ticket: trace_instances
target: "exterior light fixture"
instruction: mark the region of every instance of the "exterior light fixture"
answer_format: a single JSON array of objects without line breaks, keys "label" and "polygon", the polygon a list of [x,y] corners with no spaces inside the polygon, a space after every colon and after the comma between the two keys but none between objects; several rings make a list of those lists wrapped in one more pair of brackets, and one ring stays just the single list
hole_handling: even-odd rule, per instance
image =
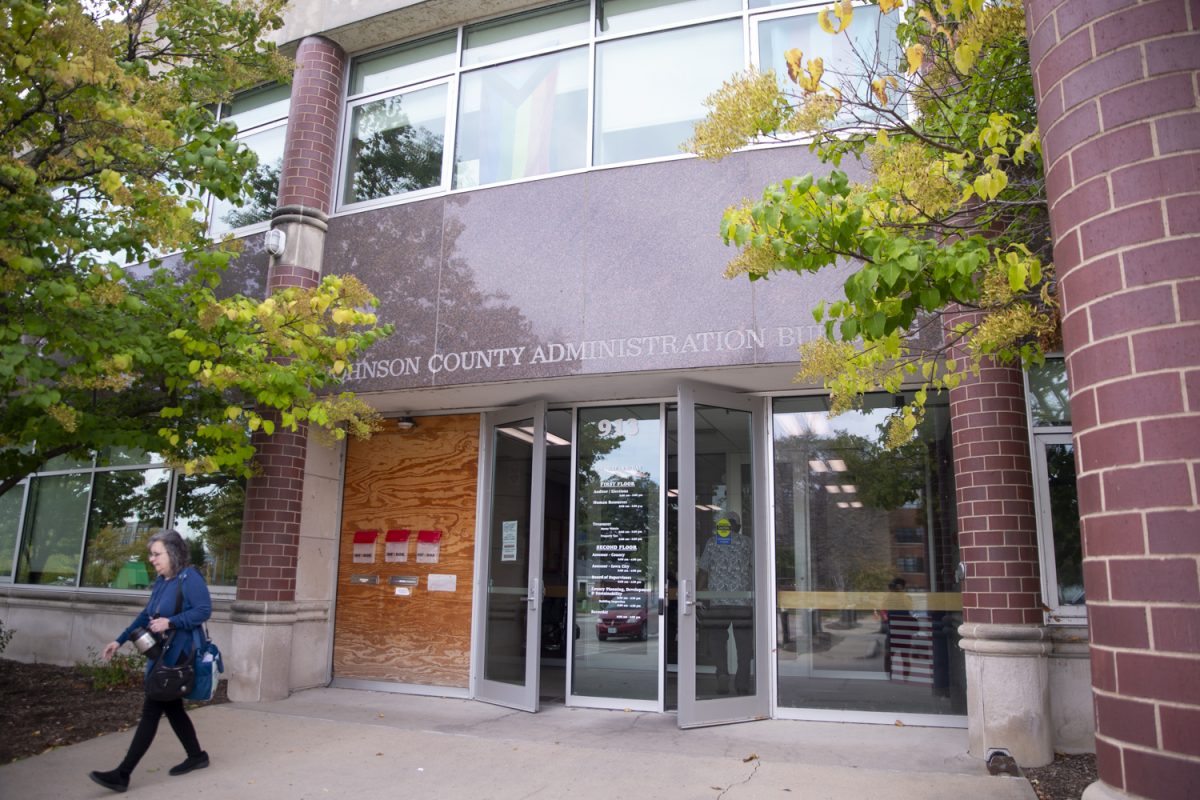
[{"label": "exterior light fixture", "polygon": [[407,431],[414,429],[417,425],[413,417],[409,415],[404,415],[397,419],[396,423],[398,430]]},{"label": "exterior light fixture", "polygon": [[284,252],[286,245],[286,234],[281,229],[273,229],[266,232],[264,239],[264,247],[267,253],[276,257],[281,256]]}]

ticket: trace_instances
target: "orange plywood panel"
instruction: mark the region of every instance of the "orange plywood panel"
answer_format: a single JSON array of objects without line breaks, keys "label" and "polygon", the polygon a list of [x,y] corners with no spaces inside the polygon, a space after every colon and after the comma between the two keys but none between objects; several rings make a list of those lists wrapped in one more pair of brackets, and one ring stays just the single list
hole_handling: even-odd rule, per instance
[{"label": "orange plywood panel", "polygon": [[477,414],[418,418],[416,429],[401,431],[390,420],[386,428],[367,441],[349,443],[346,461],[339,558],[333,666],[335,677],[464,688],[468,686],[480,419]]}]

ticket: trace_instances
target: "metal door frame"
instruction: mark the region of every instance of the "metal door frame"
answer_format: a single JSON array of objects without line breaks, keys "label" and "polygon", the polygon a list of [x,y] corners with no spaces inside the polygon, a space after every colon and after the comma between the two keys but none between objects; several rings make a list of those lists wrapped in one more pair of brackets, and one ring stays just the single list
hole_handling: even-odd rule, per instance
[{"label": "metal door frame", "polygon": [[[679,613],[678,632],[678,726],[687,728],[769,718],[773,673],[770,654],[770,573],[768,531],[766,468],[767,447],[764,424],[767,402],[765,398],[735,394],[721,389],[685,382],[678,388],[678,468],[679,488],[678,537]],[[755,648],[755,694],[696,700],[696,621],[695,606],[696,542],[695,408],[697,404],[746,412],[750,414],[753,533],[755,560],[754,636]]]},{"label": "metal door frame", "polygon": [[[537,712],[539,703],[540,655],[544,506],[546,455],[546,401],[538,401],[481,414],[480,498],[477,531],[476,586],[480,588],[476,593],[472,642],[472,694],[475,699],[529,712]],[[527,419],[533,419],[533,461],[531,473],[528,572],[524,599],[527,605],[524,685],[517,685],[486,679],[484,671],[485,665],[490,564],[494,479],[495,429],[501,425]]]}]

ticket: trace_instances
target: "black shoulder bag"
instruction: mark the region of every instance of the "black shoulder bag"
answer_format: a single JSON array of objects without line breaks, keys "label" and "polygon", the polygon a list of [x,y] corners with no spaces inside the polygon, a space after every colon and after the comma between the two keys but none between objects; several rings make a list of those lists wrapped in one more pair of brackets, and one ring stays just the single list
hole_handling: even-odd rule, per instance
[{"label": "black shoulder bag", "polygon": [[[194,645],[178,666],[170,666],[165,663],[166,655],[177,631],[172,629],[162,646],[161,653],[152,666],[145,679],[145,693],[149,699],[161,702],[165,702],[182,698],[191,693],[195,684],[194,659]],[[176,603],[175,616],[182,610],[182,584],[177,578]]]}]

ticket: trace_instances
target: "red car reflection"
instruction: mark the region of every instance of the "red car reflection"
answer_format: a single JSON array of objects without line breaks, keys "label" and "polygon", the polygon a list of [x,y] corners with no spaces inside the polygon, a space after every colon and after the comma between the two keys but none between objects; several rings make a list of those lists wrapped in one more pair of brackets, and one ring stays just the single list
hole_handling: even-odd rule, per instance
[{"label": "red car reflection", "polygon": [[646,608],[623,608],[605,611],[600,614],[597,623],[597,636],[599,640],[604,641],[611,637],[628,637],[638,640],[646,640],[648,631],[647,612]]}]

